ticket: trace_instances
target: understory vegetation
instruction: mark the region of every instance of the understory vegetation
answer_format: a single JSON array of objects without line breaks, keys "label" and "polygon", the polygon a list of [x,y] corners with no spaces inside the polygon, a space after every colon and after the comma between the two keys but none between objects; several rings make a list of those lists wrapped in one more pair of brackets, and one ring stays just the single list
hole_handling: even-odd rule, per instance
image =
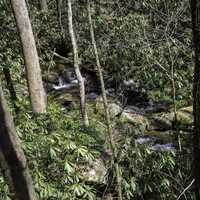
[{"label": "understory vegetation", "polygon": [[[91,10],[97,46],[100,60],[103,70],[111,118],[114,141],[117,149],[117,157],[120,168],[120,174],[122,178],[122,191],[124,200],[165,200],[179,199],[194,200],[193,186],[186,188],[193,182],[192,167],[192,148],[191,143],[193,123],[192,110],[192,78],[193,74],[192,49],[192,32],[189,1],[183,0],[173,0],[107,1],[93,2]],[[0,72],[1,84],[13,116],[17,133],[20,138],[31,173],[38,200],[102,200],[117,199],[116,178],[114,164],[110,162],[113,155],[110,151],[99,80],[99,76],[96,69],[96,63],[91,42],[86,5],[83,1],[73,0],[73,19],[79,52],[81,72],[85,78],[88,116],[90,123],[89,127],[84,126],[80,118],[79,92],[76,87],[62,90],[56,88],[67,84],[66,75],[73,67],[73,52],[67,24],[67,4],[64,0],[61,12],[63,31],[60,26],[56,6],[58,1],[48,1],[48,12],[39,11],[36,1],[27,1],[29,13],[39,56],[43,80],[48,100],[48,108],[46,113],[38,114],[32,112],[28,92],[24,59],[11,6],[6,0],[1,0],[0,5]],[[13,196],[1,173],[0,180],[0,200],[11,200]],[[9,70],[17,99],[13,101],[5,75],[5,69]],[[174,124],[174,106],[177,113],[177,120]],[[177,144],[177,136],[181,145]]]}]

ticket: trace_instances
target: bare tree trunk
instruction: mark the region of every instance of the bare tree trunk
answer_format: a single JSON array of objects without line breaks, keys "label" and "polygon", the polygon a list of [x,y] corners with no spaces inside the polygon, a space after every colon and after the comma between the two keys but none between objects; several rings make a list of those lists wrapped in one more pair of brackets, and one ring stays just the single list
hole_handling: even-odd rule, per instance
[{"label": "bare tree trunk", "polygon": [[58,20],[60,28],[62,35],[64,32],[64,30],[62,22],[62,12],[63,0],[57,0],[57,6],[58,16]]},{"label": "bare tree trunk", "polygon": [[200,4],[198,0],[191,0],[191,12],[192,16],[193,32],[193,42],[195,53],[195,68],[194,72],[193,93],[193,97],[194,101],[193,104],[194,120],[194,124],[193,145],[194,165],[195,191],[196,199],[200,200]]},{"label": "bare tree trunk", "polygon": [[177,109],[176,100],[176,86],[175,82],[176,84],[175,75],[175,67],[174,62],[175,58],[172,55],[172,54],[168,40],[167,41],[169,54],[170,56],[170,60],[169,67],[171,68],[170,72],[171,70],[171,76],[169,73],[169,75],[171,82],[172,99],[173,101],[173,108],[174,116],[172,125],[172,129],[176,131],[175,140],[175,141],[177,144],[177,146],[180,152],[182,151],[182,147],[181,143],[180,132],[178,125]]},{"label": "bare tree trunk", "polygon": [[33,112],[38,113],[42,113],[46,112],[46,95],[43,86],[39,61],[39,57],[38,56],[33,33],[27,9],[25,2],[25,0],[11,0],[11,2],[16,21],[21,40],[25,62],[26,68],[29,91],[31,101]]},{"label": "bare tree trunk", "polygon": [[20,141],[15,130],[13,120],[3,94],[2,88],[0,86],[0,163],[3,170],[3,173],[9,184],[12,192],[13,192],[15,196],[14,199],[17,200],[36,200],[36,197],[33,186],[32,181],[27,164],[25,156],[21,147]]},{"label": "bare tree trunk", "polygon": [[110,116],[107,99],[104,81],[103,75],[97,48],[94,32],[93,24],[92,21],[90,4],[90,0],[87,0],[88,20],[89,18],[90,33],[93,47],[96,60],[97,69],[99,74],[101,87],[102,94],[104,107],[105,111],[105,116],[106,120],[107,130],[109,138],[109,143],[111,148],[112,154],[112,161],[114,165],[115,169],[116,176],[117,180],[117,185],[118,199],[121,200],[123,199],[122,194],[121,175],[120,169],[117,157],[117,151],[113,137],[113,133]]},{"label": "bare tree trunk", "polygon": [[80,93],[80,104],[81,114],[83,119],[84,125],[88,126],[89,124],[89,122],[86,109],[86,103],[85,90],[85,86],[84,79],[81,74],[79,67],[78,46],[77,48],[77,46],[75,34],[73,29],[72,12],[71,0],[68,0],[68,21],[69,31],[73,48],[74,58],[74,63],[75,73],[78,80]]},{"label": "bare tree trunk", "polygon": [[43,11],[47,12],[48,11],[48,7],[47,0],[40,0],[40,9]]}]

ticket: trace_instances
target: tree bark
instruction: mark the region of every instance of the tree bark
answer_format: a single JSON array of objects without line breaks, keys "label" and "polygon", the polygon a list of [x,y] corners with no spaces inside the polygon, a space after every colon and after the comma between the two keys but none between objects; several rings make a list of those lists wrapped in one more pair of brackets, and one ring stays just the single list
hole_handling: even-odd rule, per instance
[{"label": "tree bark", "polygon": [[33,112],[38,113],[42,113],[46,112],[46,95],[43,86],[40,67],[38,54],[37,51],[34,37],[26,5],[25,0],[11,0],[11,2],[16,21],[21,40],[25,62],[29,91],[32,107]]},{"label": "tree bark", "polygon": [[48,7],[47,0],[40,0],[40,9],[43,11],[47,12],[48,11]]},{"label": "tree bark", "polygon": [[25,156],[21,147],[20,141],[15,130],[13,120],[5,100],[1,86],[0,87],[0,163],[3,170],[3,174],[7,180],[11,190],[14,194],[14,199],[17,200],[36,200],[36,197],[33,186],[32,181],[27,164]]},{"label": "tree bark", "polygon": [[72,11],[72,9],[71,0],[68,0],[68,19],[69,33],[70,35],[73,48],[74,60],[74,67],[76,76],[79,84],[80,96],[80,105],[81,113],[85,127],[89,125],[89,122],[86,109],[86,105],[85,88],[85,83],[84,79],[81,74],[79,67],[79,62],[78,49],[75,34],[73,28]]},{"label": "tree bark", "polygon": [[194,103],[193,101],[194,119],[194,125],[193,142],[193,146],[194,166],[194,171],[195,187],[195,191],[196,199],[200,199],[200,2],[197,0],[191,0],[191,12],[192,16],[193,34],[193,42],[195,54],[195,65],[194,74],[193,91],[193,95]]},{"label": "tree bark", "polygon": [[64,30],[62,22],[62,12],[63,0],[57,0],[57,5],[58,19],[59,24],[62,35],[64,32]]},{"label": "tree bark", "polygon": [[88,19],[90,28],[90,34],[94,51],[95,56],[96,60],[97,69],[100,79],[101,88],[102,94],[106,120],[107,130],[109,138],[109,143],[111,148],[112,154],[112,162],[115,168],[115,170],[117,181],[117,185],[118,199],[121,200],[123,199],[122,194],[122,189],[120,168],[117,157],[117,151],[115,143],[113,137],[113,133],[110,116],[107,99],[106,92],[103,75],[98,52],[95,38],[93,25],[92,20],[90,4],[90,0],[87,0]]}]

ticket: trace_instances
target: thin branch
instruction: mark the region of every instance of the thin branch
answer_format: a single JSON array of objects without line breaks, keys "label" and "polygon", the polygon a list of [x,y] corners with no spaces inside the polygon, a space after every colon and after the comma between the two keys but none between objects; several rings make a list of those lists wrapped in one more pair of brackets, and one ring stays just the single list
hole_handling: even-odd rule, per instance
[{"label": "thin branch", "polygon": [[65,57],[60,55],[57,53],[53,51],[50,51],[53,55],[67,62],[73,62],[71,60]]},{"label": "thin branch", "polygon": [[[184,189],[183,185],[177,180],[175,180],[177,179],[172,176],[164,172],[159,171],[155,171],[158,172],[160,174],[168,177],[178,184],[178,185]],[[183,194],[185,199],[187,200],[187,198],[184,192]]]},{"label": "thin branch", "polygon": [[182,195],[184,195],[187,190],[191,187],[194,182],[194,178],[189,185],[184,189],[178,197],[177,200],[179,200],[180,199]]},{"label": "thin branch", "polygon": [[169,73],[166,68],[165,68],[158,62],[156,62],[157,66],[161,68],[166,74],[169,79],[172,80],[171,75],[170,77]]}]

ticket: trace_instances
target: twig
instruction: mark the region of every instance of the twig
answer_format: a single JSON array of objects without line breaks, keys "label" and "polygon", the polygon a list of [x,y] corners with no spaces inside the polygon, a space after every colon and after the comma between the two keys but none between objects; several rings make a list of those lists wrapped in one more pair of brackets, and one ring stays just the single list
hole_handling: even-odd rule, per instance
[{"label": "twig", "polygon": [[[175,180],[177,179],[172,176],[164,172],[159,171],[155,171],[161,174],[162,175],[166,176],[170,178],[175,182],[181,187],[184,189],[183,185],[177,180]],[[187,200],[187,198],[185,194],[183,193],[185,199]]]},{"label": "twig", "polygon": [[71,62],[71,60],[63,56],[62,56],[57,53],[53,51],[50,51],[53,55],[67,62]]},{"label": "twig", "polygon": [[185,194],[186,191],[191,187],[194,182],[194,178],[189,185],[184,189],[178,197],[177,200],[179,200],[182,195]]},{"label": "twig", "polygon": [[157,64],[157,66],[161,68],[166,74],[169,79],[172,80],[172,79],[168,72],[166,68],[164,68],[159,62],[155,63]]}]

